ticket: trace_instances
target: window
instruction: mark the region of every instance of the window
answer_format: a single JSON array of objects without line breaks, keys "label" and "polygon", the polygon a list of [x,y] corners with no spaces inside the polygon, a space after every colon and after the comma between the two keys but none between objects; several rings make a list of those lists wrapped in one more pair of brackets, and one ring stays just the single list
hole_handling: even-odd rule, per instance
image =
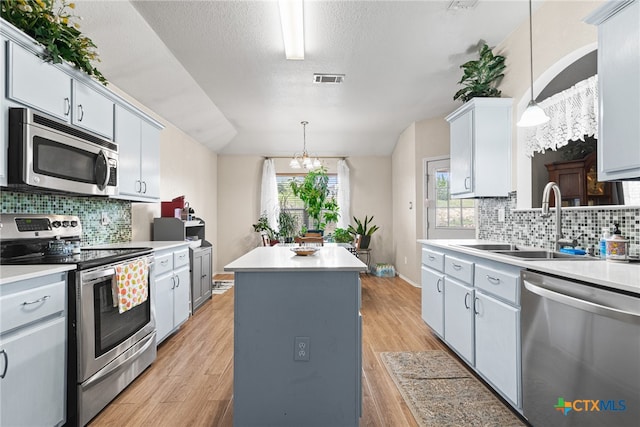
[{"label": "window", "polygon": [[472,199],[450,199],[450,174],[448,169],[439,169],[435,171],[436,179],[436,201],[435,212],[436,228],[460,228],[471,229],[475,227],[475,201]]},{"label": "window", "polygon": [[[297,232],[303,226],[310,230],[309,216],[304,208],[304,203],[297,197],[293,195],[289,182],[293,179],[301,182],[306,174],[277,174],[276,177],[278,189],[278,196],[281,208],[294,214],[297,219]],[[338,184],[337,181],[337,174],[328,174],[329,180],[330,196],[337,197]],[[332,234],[336,227],[336,223],[330,223],[325,226],[324,235]]]}]

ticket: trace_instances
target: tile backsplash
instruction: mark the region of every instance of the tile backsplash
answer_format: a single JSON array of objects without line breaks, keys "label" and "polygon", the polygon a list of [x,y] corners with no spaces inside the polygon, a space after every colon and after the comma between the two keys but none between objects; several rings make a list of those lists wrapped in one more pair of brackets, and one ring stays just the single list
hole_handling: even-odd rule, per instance
[{"label": "tile backsplash", "polygon": [[[87,246],[105,243],[129,242],[132,236],[131,213],[131,202],[101,197],[79,197],[62,195],[1,191],[0,196],[0,213],[32,213],[37,214],[48,213],[79,216],[83,230],[82,245]],[[106,214],[109,220],[109,225],[101,225],[102,212]]]},{"label": "tile backsplash", "polygon": [[[540,209],[516,210],[516,192],[511,192],[508,198],[496,198],[478,199],[478,239],[508,242],[525,246],[542,247],[549,249],[554,249],[555,219],[555,214],[545,219],[540,217]],[[622,207],[604,207],[562,208],[562,231],[565,237],[577,239],[579,248],[587,248],[593,246],[598,249],[602,227],[608,227],[612,232],[614,223],[619,224],[622,235],[631,242],[629,253],[633,255],[640,255],[640,208]],[[498,209],[505,209],[505,222],[498,221]]]}]

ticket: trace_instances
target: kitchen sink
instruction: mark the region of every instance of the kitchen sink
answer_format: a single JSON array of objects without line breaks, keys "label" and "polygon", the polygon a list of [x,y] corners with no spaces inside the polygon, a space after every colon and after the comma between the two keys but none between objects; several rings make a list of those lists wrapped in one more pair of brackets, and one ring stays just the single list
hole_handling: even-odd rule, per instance
[{"label": "kitchen sink", "polygon": [[458,246],[474,249],[489,251],[515,251],[519,249],[516,245],[506,244],[463,244]]},{"label": "kitchen sink", "polygon": [[597,258],[588,257],[581,255],[575,255],[558,252],[543,250],[496,250],[495,253],[519,258],[525,260],[596,260]]}]

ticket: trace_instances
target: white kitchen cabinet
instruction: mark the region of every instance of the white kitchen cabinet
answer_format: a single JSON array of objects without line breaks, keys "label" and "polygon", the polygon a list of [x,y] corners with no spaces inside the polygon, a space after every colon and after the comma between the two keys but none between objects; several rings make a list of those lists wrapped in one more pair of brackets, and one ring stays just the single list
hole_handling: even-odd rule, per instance
[{"label": "white kitchen cabinet", "polygon": [[423,320],[427,323],[436,334],[442,338],[444,334],[444,275],[423,265],[421,268],[421,287],[421,311]]},{"label": "white kitchen cabinet", "polygon": [[511,189],[511,148],[512,98],[473,98],[445,118],[450,123],[450,193],[453,198],[493,197],[506,197]]},{"label": "white kitchen cabinet", "polygon": [[66,366],[66,273],[58,273],[47,276],[5,284],[0,287],[0,424],[5,426],[22,425],[61,425],[65,422]]},{"label": "white kitchen cabinet", "polygon": [[119,198],[140,201],[158,201],[160,197],[160,173],[159,166],[160,160],[159,129],[128,109],[116,104],[115,111],[115,140],[119,146]]},{"label": "white kitchen cabinet", "polygon": [[640,0],[608,1],[585,20],[587,22],[598,26],[598,54],[599,114],[598,157],[597,161],[598,181],[640,179],[640,127],[637,122],[640,115],[640,55]]},{"label": "white kitchen cabinet", "polygon": [[[520,267],[490,260],[437,246],[424,245],[422,251],[422,296],[423,318],[435,330],[427,320],[425,310],[432,315],[442,316],[444,334],[438,333],[449,347],[457,353],[491,386],[518,410],[522,407],[521,381],[520,302]],[[443,294],[433,291],[441,277],[444,281]]]},{"label": "white kitchen cabinet", "polygon": [[71,77],[59,68],[45,61],[32,52],[11,41],[8,46],[8,56],[7,97],[19,103],[39,110],[69,123],[71,114]]},{"label": "white kitchen cabinet", "polygon": [[155,276],[153,297],[156,321],[157,343],[159,344],[182,325],[189,318],[190,288],[189,254],[187,245],[179,248],[155,252]]},{"label": "white kitchen cabinet", "polygon": [[0,81],[5,82],[5,84],[0,85],[0,186],[7,186],[8,182],[8,166],[7,161],[8,139],[8,107],[5,102],[6,78],[6,47],[8,42],[7,38],[0,36]]},{"label": "white kitchen cabinet", "polygon": [[475,365],[477,370],[490,382],[495,386],[510,400],[516,405],[519,401],[520,353],[519,349],[520,309],[477,291],[474,303],[475,317]]},{"label": "white kitchen cabinet", "polygon": [[109,140],[113,140],[114,132],[114,102],[89,86],[74,79],[72,98],[73,102],[72,123],[78,126],[103,136]]},{"label": "white kitchen cabinet", "polygon": [[113,140],[113,111],[114,101],[102,93],[94,86],[99,84],[94,82],[87,84],[74,79],[67,73],[59,67],[45,61],[32,52],[12,42],[8,46],[9,53],[7,97],[20,104],[39,110],[55,117],[83,128],[109,140]]},{"label": "white kitchen cabinet", "polygon": [[474,343],[475,339],[474,328],[474,313],[473,309],[474,295],[474,289],[451,278],[446,275],[445,280],[444,311],[444,341],[471,365],[474,366]]}]

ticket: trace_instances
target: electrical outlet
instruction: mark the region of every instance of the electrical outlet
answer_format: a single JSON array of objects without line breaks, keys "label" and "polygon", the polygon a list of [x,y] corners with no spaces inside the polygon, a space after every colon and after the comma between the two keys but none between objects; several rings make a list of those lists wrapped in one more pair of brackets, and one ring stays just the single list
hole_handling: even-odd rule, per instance
[{"label": "electrical outlet", "polygon": [[505,222],[505,208],[499,208],[498,211],[498,222]]},{"label": "electrical outlet", "polygon": [[101,217],[101,225],[105,226],[110,224],[110,220],[106,212],[102,212]]},{"label": "electrical outlet", "polygon": [[310,361],[310,347],[309,345],[310,341],[310,337],[294,337],[294,361]]}]

